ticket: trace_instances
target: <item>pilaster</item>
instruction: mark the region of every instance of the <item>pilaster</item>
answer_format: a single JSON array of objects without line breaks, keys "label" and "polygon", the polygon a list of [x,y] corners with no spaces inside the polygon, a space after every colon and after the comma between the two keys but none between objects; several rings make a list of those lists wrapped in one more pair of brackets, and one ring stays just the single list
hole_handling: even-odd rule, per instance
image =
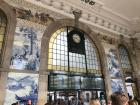
[{"label": "pilaster", "polygon": [[44,105],[47,101],[47,97],[48,83],[48,75],[40,74],[39,77],[39,86],[38,97],[38,101],[37,105]]},{"label": "pilaster", "polygon": [[1,67],[5,68],[9,68],[11,55],[13,43],[14,36],[16,25],[16,15],[13,9],[13,8],[3,1],[1,1],[0,4],[0,9],[4,12],[7,17],[7,23],[5,36],[4,41],[5,41],[4,43],[4,47],[2,51],[1,66]]},{"label": "pilaster", "polygon": [[135,65],[134,66],[135,70],[133,74],[134,78],[135,77],[137,85],[138,93],[139,98],[140,96],[140,59],[139,61],[140,57],[140,51],[138,41],[135,37],[133,40],[132,38],[133,51],[132,55],[133,53],[133,61]]},{"label": "pilaster", "polygon": [[5,95],[6,91],[6,86],[8,74],[7,72],[0,72],[0,105],[3,105],[4,103],[5,96],[6,94]]}]

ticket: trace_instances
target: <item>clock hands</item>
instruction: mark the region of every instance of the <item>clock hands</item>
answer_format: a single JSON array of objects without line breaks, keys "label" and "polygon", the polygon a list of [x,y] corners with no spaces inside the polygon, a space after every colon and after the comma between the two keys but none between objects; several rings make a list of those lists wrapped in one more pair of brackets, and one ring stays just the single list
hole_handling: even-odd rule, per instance
[{"label": "clock hands", "polygon": [[74,42],[79,43],[80,41],[81,40],[79,35],[75,34],[71,37],[73,37]]}]

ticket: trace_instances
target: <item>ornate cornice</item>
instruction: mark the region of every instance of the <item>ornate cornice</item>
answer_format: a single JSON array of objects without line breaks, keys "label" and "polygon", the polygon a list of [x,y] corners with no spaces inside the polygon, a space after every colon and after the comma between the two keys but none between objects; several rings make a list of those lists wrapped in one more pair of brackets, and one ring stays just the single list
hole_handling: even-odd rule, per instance
[{"label": "ornate cornice", "polygon": [[34,12],[38,11],[46,13],[48,13],[55,19],[70,18],[74,18],[73,14],[72,13],[73,10],[77,10],[77,9],[82,11],[82,16],[80,20],[80,21],[89,25],[93,27],[95,28],[93,29],[99,30],[101,32],[106,32],[109,36],[109,34],[112,35],[120,36],[120,34],[124,36],[129,38],[131,33],[129,30],[129,29],[128,25],[121,22],[121,25],[118,21],[108,18],[97,13],[98,9],[101,9],[101,6],[99,5],[95,5],[95,7],[91,7],[95,10],[92,10],[88,11],[88,6],[82,7],[81,6],[81,5],[76,6],[73,4],[67,2],[67,0],[55,0],[57,1],[49,0],[4,0],[8,3],[19,8],[24,8],[33,10]]},{"label": "ornate cornice", "polygon": [[16,13],[16,17],[19,18],[33,22],[40,24],[45,25],[45,26],[55,21],[54,20],[53,18],[49,16],[50,15],[42,12],[39,12],[41,13],[37,12],[33,13],[31,10],[27,10],[18,8],[14,8],[14,9]]},{"label": "ornate cornice", "polygon": [[40,24],[30,21],[23,19],[17,18],[17,26],[21,26],[34,27],[34,28],[40,30],[43,34],[46,28],[46,26],[41,24]]}]

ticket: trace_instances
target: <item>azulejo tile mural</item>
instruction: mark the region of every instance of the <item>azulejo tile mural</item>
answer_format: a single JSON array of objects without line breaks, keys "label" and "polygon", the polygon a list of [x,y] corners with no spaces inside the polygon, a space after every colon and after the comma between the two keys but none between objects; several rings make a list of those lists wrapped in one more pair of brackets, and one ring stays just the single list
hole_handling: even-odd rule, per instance
[{"label": "azulejo tile mural", "polygon": [[124,92],[125,89],[124,88],[123,80],[122,79],[122,75],[120,69],[119,62],[118,61],[117,52],[114,45],[109,44],[107,43],[103,43],[105,51],[107,61],[108,71],[110,75],[111,79],[110,82],[111,80],[111,84],[112,92]]},{"label": "azulejo tile mural", "polygon": [[27,103],[28,100],[31,100],[33,105],[36,105],[38,94],[38,74],[34,74],[18,73],[9,73],[8,76],[6,91],[6,95],[4,105],[11,105],[11,104],[16,102],[20,102],[20,105],[25,105],[23,104]]},{"label": "azulejo tile mural", "polygon": [[14,69],[23,70],[30,70],[37,71],[39,69],[40,61],[40,55],[41,43],[41,39],[45,30],[44,28],[44,30],[37,28],[37,24],[32,23],[27,21],[21,20],[19,20],[16,29],[14,38],[14,42],[12,55],[10,64],[10,68]]},{"label": "azulejo tile mural", "polygon": [[22,8],[23,9],[19,8],[14,8],[16,12],[16,17],[19,18],[30,21],[44,25],[48,25],[49,23],[54,22],[54,20],[50,15],[43,12],[39,13],[39,12],[34,13],[33,11],[24,9]]},{"label": "azulejo tile mural", "polygon": [[112,92],[124,92],[124,88],[123,81],[120,79],[111,79],[111,82]]},{"label": "azulejo tile mural", "polygon": [[108,44],[104,44],[105,50],[107,61],[108,70],[111,77],[113,77],[117,78],[121,77],[120,67],[119,64],[116,52],[115,46]]}]

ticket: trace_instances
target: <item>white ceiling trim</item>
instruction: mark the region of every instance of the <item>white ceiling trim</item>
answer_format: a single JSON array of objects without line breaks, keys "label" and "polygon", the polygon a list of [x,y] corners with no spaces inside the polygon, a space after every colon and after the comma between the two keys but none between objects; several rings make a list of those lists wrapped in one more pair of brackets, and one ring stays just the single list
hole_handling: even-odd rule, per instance
[{"label": "white ceiling trim", "polygon": [[[43,5],[41,2],[33,2],[33,0],[30,0],[31,3],[35,4],[40,6],[51,10],[58,13],[66,16],[70,18],[74,18],[73,14],[70,14],[63,11],[59,9],[52,7],[54,6],[49,6],[44,4],[46,2],[43,2]],[[80,21],[85,23],[99,28],[107,31],[110,33],[114,33],[116,35],[120,36],[120,34],[122,34],[122,33],[114,31],[105,27],[94,23],[86,19],[81,18]],[[130,38],[130,36],[123,34],[123,37],[124,36],[128,38]],[[29,0],[25,0],[28,1],[29,3]],[[88,13],[90,13],[89,10]],[[80,9],[82,10],[81,7]],[[42,1],[43,1],[44,0],[42,0]],[[69,3],[68,2],[68,4],[69,4]],[[73,5],[72,4],[72,6],[73,6]],[[73,7],[73,9],[74,9],[74,8]],[[79,8],[78,7],[78,9],[79,9]]]},{"label": "white ceiling trim", "polygon": [[121,18],[125,21],[130,22],[132,20],[118,13],[113,11],[110,9],[106,7],[102,7],[103,9],[104,10],[111,13],[111,14],[116,15],[116,16]]},{"label": "white ceiling trim", "polygon": [[[80,9],[80,10],[84,11],[82,13],[82,19],[81,17],[80,21],[93,26],[97,27],[97,29],[102,30],[100,29],[105,30],[107,31],[103,31],[106,32],[108,31],[109,34],[119,35],[120,37],[120,34],[124,35],[126,37],[130,38],[129,33],[124,31],[124,33],[122,33],[119,31],[121,27],[122,28],[126,30],[127,29],[128,31],[127,23],[126,26],[121,24],[121,25],[114,20],[114,21],[103,17],[99,16],[100,15],[91,11],[93,10],[89,11],[87,9],[81,8]],[[30,3],[32,6],[32,8],[35,8],[35,5],[38,6],[37,8],[42,11],[47,12],[48,10],[53,11],[58,14],[60,14],[65,17],[74,18],[73,14],[71,13],[73,8],[73,10],[78,9],[79,9],[79,8],[78,6],[75,6],[71,4],[65,4],[65,5],[64,7],[64,2],[62,3],[63,2],[56,2],[56,1],[49,5],[46,3],[49,1],[51,0],[47,0],[45,3],[46,0],[38,1],[38,2],[34,0],[23,0],[25,1],[21,1],[25,3],[23,3],[22,8],[26,8],[26,5]],[[21,5],[22,3],[19,2],[22,0],[4,0],[9,2],[13,2],[17,1],[17,7],[22,6],[18,4],[20,3]],[[110,22],[111,24],[111,26],[110,27],[106,26],[103,22],[104,19],[106,24],[107,23],[107,26]],[[113,27],[112,29],[112,24],[114,28],[114,25],[117,25],[117,27],[115,31]],[[63,9],[65,8],[68,8],[68,10]],[[41,8],[38,8],[39,6]],[[44,1],[45,2],[41,2],[43,1]],[[63,7],[62,5],[63,4]],[[29,5],[28,6],[29,8]],[[75,7],[77,8],[74,8]],[[91,15],[92,14],[94,15]]]}]

